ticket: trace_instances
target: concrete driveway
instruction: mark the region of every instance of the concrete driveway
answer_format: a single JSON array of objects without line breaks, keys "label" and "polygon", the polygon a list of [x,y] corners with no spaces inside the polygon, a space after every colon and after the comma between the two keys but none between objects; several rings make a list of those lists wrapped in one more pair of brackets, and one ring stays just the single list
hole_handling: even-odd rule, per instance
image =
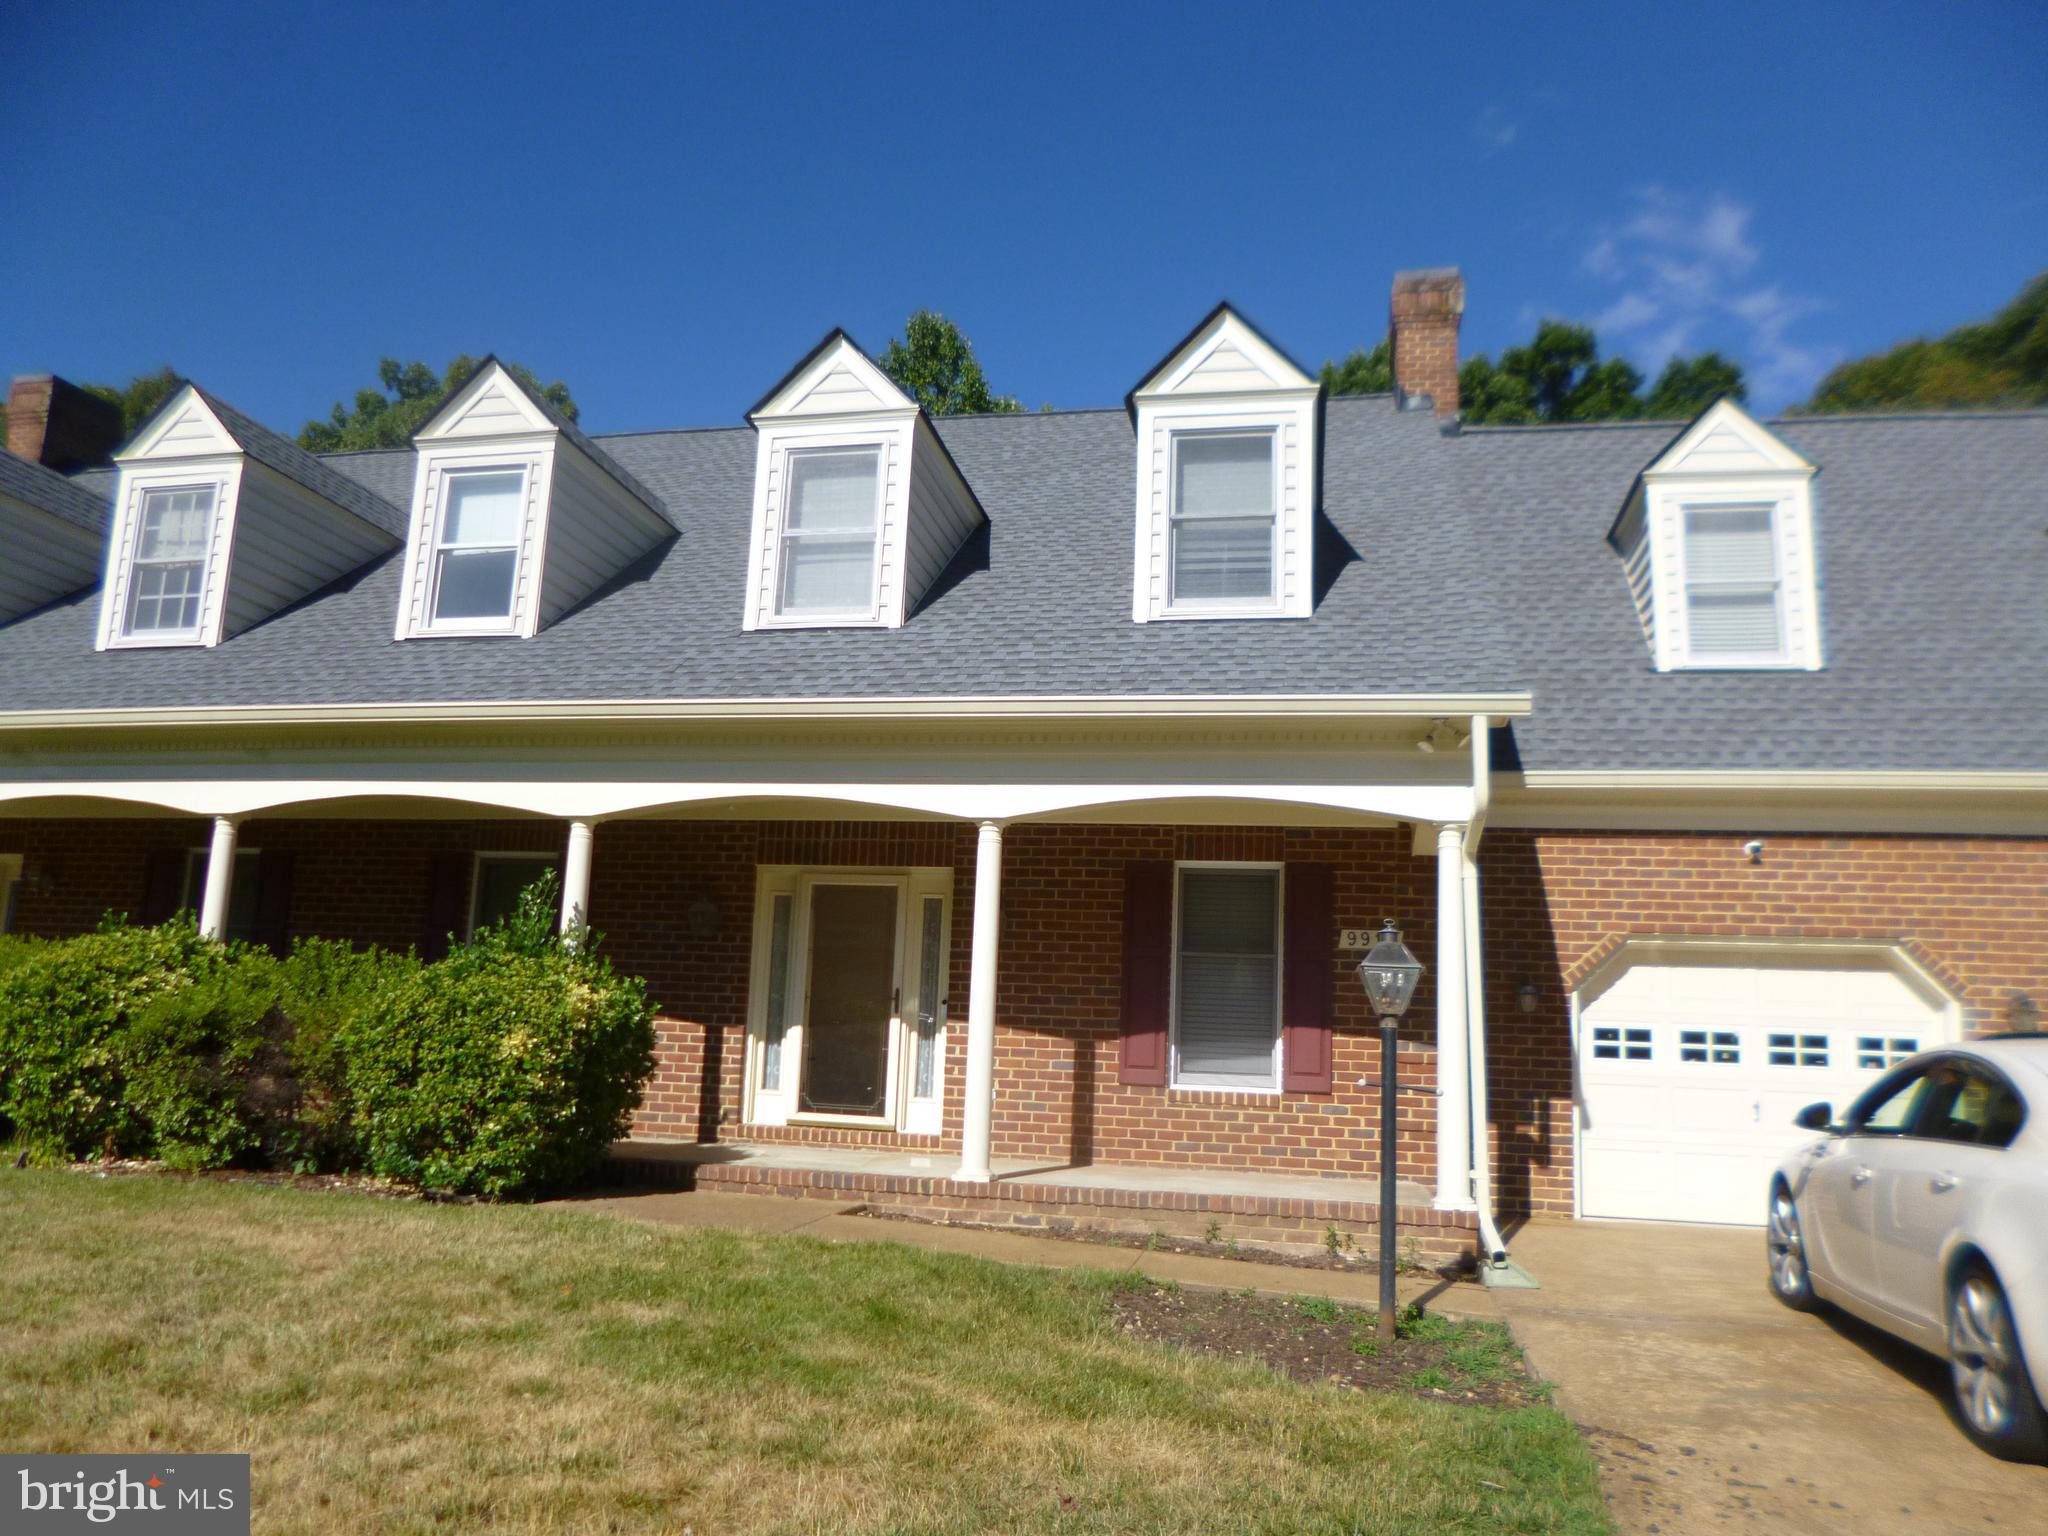
[{"label": "concrete driveway", "polygon": [[1658,1223],[1534,1223],[1509,1238],[1513,1255],[1541,1281],[1542,1290],[1493,1293],[1535,1368],[1557,1385],[1559,1407],[1587,1431],[1600,1457],[1611,1507],[1621,1532],[1679,1536],[1746,1528],[1789,1533],[2048,1532],[2048,1467],[2004,1464],[1979,1452],[1947,1413],[1946,1366],[1840,1314],[1800,1315],[1780,1306],[1766,1290],[1761,1232]]}]

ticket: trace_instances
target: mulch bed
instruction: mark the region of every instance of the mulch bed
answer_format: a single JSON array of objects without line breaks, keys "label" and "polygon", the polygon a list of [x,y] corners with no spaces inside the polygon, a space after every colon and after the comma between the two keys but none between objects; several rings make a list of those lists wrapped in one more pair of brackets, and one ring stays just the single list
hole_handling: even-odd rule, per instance
[{"label": "mulch bed", "polygon": [[1353,1390],[1401,1392],[1435,1401],[1513,1408],[1549,1401],[1546,1387],[1530,1375],[1517,1350],[1504,1345],[1495,1368],[1476,1374],[1460,1368],[1451,1353],[1476,1339],[1485,1325],[1471,1325],[1467,1332],[1438,1318],[1430,1333],[1463,1332],[1463,1337],[1400,1337],[1388,1345],[1373,1342],[1374,1314],[1309,1298],[1282,1298],[1150,1286],[1118,1293],[1112,1302],[1115,1321],[1127,1334],[1192,1352],[1242,1363],[1259,1363],[1304,1383],[1330,1383]]},{"label": "mulch bed", "polygon": [[[941,1224],[1024,1236],[1041,1237],[1133,1250],[1161,1252],[1296,1269],[1374,1273],[1378,1265],[1365,1249],[1354,1247],[1337,1252],[1291,1253],[1234,1243],[1206,1241],[1163,1234],[1139,1235],[1076,1227],[1064,1230],[953,1220]],[[1448,1280],[1472,1280],[1471,1262],[1436,1265],[1397,1262],[1398,1273],[1425,1274]],[[901,1212],[862,1207],[852,1214],[875,1220],[931,1223],[932,1218]]]}]

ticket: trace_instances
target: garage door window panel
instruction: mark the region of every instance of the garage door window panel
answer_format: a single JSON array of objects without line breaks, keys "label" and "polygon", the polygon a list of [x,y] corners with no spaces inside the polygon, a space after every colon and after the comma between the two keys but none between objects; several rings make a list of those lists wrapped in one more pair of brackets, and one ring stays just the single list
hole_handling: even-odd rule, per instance
[{"label": "garage door window panel", "polygon": [[1824,1034],[1796,1033],[1771,1033],[1768,1038],[1768,1059],[1771,1066],[1787,1067],[1826,1068],[1829,1064],[1829,1037]]},{"label": "garage door window panel", "polygon": [[1646,1028],[1624,1027],[1596,1027],[1593,1032],[1594,1038],[1593,1054],[1599,1060],[1649,1061],[1653,1059],[1652,1031]]},{"label": "garage door window panel", "polygon": [[1734,1032],[1714,1030],[1683,1030],[1680,1034],[1680,1063],[1724,1065],[1740,1065],[1741,1051],[1738,1037]]}]

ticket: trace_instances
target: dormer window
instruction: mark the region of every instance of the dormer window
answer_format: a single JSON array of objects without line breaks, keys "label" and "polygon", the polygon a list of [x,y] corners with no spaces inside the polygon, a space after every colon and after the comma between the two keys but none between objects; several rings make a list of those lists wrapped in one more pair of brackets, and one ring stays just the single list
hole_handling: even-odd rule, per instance
[{"label": "dormer window", "polygon": [[757,466],[742,625],[746,631],[806,628],[899,627],[985,519],[977,501],[925,413],[850,338],[835,330],[747,415],[757,432]]},{"label": "dormer window", "polygon": [[1126,400],[1136,427],[1137,491],[1132,615],[1135,621],[1307,617],[1313,605],[1314,489],[1317,483],[1319,385],[1236,313],[1219,305]]},{"label": "dormer window", "polygon": [[1712,405],[1638,478],[1610,532],[1658,670],[1717,669],[1817,669],[1823,664],[1813,509],[1814,466],[1729,399]]},{"label": "dormer window", "polygon": [[431,622],[434,628],[474,628],[509,625],[513,619],[515,583],[521,546],[527,475],[523,468],[450,471],[444,475]]},{"label": "dormer window", "polygon": [[131,592],[122,633],[124,638],[193,639],[198,635],[207,557],[213,530],[216,488],[209,486],[151,489],[143,493],[130,581]]},{"label": "dormer window", "polygon": [[533,635],[675,533],[658,503],[634,477],[503,365],[487,357],[415,437],[415,484],[396,639]]},{"label": "dormer window", "polygon": [[778,617],[872,616],[875,605],[877,543],[881,517],[880,490],[880,446],[820,449],[791,449],[787,455],[787,504],[779,544],[780,576],[776,609]]},{"label": "dormer window", "polygon": [[197,386],[186,384],[173,393],[118,455],[96,647],[103,649],[214,646],[387,551],[397,542],[404,515],[383,499]]},{"label": "dormer window", "polygon": [[1259,604],[1273,601],[1276,543],[1275,433],[1263,432],[1184,432],[1173,434],[1174,479],[1171,521],[1171,610],[1193,609],[1205,604]]},{"label": "dormer window", "polygon": [[1684,511],[1687,624],[1691,660],[1696,664],[1723,658],[1751,661],[1780,659],[1783,652],[1782,596],[1773,505],[1689,506]]}]

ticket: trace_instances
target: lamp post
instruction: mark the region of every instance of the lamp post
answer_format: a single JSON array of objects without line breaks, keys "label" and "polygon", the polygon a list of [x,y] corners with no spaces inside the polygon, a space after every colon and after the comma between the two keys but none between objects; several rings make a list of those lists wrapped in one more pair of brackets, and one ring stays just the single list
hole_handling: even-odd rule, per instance
[{"label": "lamp post", "polygon": [[1397,1024],[1409,1006],[1424,967],[1404,945],[1398,928],[1391,918],[1385,920],[1375,942],[1358,966],[1359,979],[1381,1023],[1381,1107],[1379,1224],[1379,1312],[1376,1331],[1379,1339],[1390,1342],[1396,1338],[1395,1225],[1398,1202],[1396,1174],[1397,1118]]}]

